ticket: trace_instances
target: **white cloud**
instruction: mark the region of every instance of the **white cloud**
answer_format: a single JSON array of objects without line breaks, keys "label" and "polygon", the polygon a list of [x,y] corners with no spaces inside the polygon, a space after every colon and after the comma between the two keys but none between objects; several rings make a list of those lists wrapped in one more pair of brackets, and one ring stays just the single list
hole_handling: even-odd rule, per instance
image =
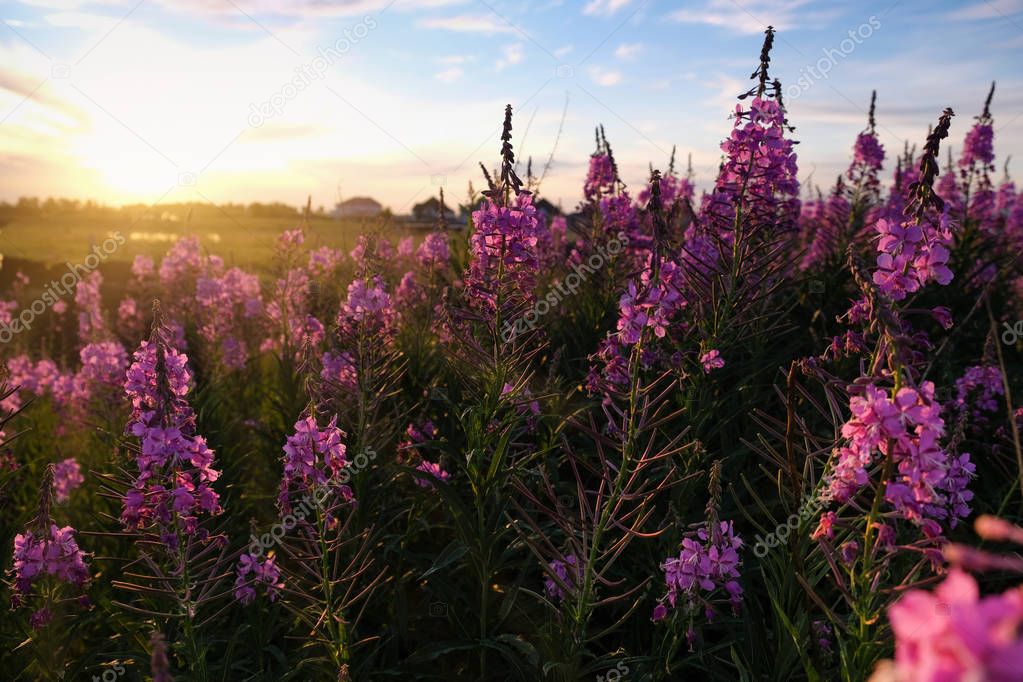
[{"label": "white cloud", "polygon": [[612,15],[631,4],[632,0],[590,0],[584,8],[582,12],[586,15],[608,16]]},{"label": "white cloud", "polygon": [[554,56],[560,59],[564,57],[573,51],[574,46],[570,44],[558,48],[554,50]]},{"label": "white cloud", "polygon": [[620,71],[614,70],[605,70],[597,66],[589,67],[588,73],[591,79],[595,84],[605,87],[618,85],[622,80],[622,75]]},{"label": "white cloud", "polygon": [[497,62],[496,66],[499,71],[509,66],[521,63],[524,58],[523,44],[517,43],[503,47],[503,56]]},{"label": "white cloud", "polygon": [[644,45],[641,43],[621,43],[615,51],[615,56],[622,60],[629,60],[633,58],[644,49]]},{"label": "white cloud", "polygon": [[453,17],[427,19],[421,22],[421,26],[425,27],[452,31],[456,32],[479,33],[486,35],[492,35],[498,33],[511,33],[516,31],[512,26],[489,15],[458,15]]},{"label": "white cloud", "polygon": [[434,75],[435,79],[445,83],[452,83],[460,80],[464,73],[463,69],[456,66],[455,66],[445,69]]},{"label": "white cloud", "polygon": [[75,28],[88,31],[107,31],[117,24],[119,18],[73,11],[63,11],[45,15],[44,19],[49,25],[65,28]]},{"label": "white cloud", "polygon": [[475,57],[471,55],[446,55],[438,58],[437,61],[442,64],[449,65],[457,65],[469,63],[475,61]]},{"label": "white cloud", "polygon": [[1023,12],[1023,0],[985,0],[951,12],[949,18],[953,20],[972,20],[1005,19],[1012,15]]},{"label": "white cloud", "polygon": [[708,0],[701,6],[678,10],[669,14],[667,18],[682,23],[700,24],[724,28],[740,33],[749,34],[762,33],[769,24],[780,30],[784,30],[820,24],[837,16],[839,11],[835,9],[821,10],[811,10],[807,7],[813,0],[745,0],[741,5],[731,0]]}]

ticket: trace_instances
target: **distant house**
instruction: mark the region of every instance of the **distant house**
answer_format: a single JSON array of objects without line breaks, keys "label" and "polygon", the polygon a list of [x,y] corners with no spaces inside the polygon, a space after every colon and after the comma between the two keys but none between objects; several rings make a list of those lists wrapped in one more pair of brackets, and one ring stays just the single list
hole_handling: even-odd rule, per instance
[{"label": "distant house", "polygon": [[534,202],[534,206],[540,211],[544,212],[549,218],[562,215],[563,213],[561,209],[546,199],[542,198]]},{"label": "distant house", "polygon": [[336,204],[335,208],[331,212],[331,216],[335,218],[370,218],[379,216],[383,209],[382,205],[373,199],[368,197],[355,197]]},{"label": "distant house", "polygon": [[[412,215],[414,220],[420,222],[435,221],[439,219],[441,212],[441,203],[435,196],[419,204],[414,205],[412,209]],[[455,219],[456,214],[446,203],[442,206],[445,219],[451,221]]]}]

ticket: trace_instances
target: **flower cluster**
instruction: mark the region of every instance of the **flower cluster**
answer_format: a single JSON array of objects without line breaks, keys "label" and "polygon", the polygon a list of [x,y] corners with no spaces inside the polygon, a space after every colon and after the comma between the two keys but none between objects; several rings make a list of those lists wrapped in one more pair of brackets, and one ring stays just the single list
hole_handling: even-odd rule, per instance
[{"label": "flower cluster", "polygon": [[332,417],[326,427],[321,430],[312,416],[307,416],[294,423],[294,434],[288,437],[284,446],[283,471],[278,494],[278,506],[282,513],[290,513],[294,504],[315,489],[327,488],[345,502],[352,502],[354,498],[350,487],[341,481],[347,481],[346,469],[349,463],[346,457],[346,447],[342,440],[346,434],[336,426],[337,416]]},{"label": "flower cluster", "polygon": [[889,615],[896,642],[894,681],[899,682],[942,682],[948,680],[981,680],[1010,682],[1019,679],[1023,664],[1023,591],[1017,588],[998,594],[981,597],[975,579],[959,569],[953,569],[933,593],[920,590],[911,590],[889,609]]},{"label": "flower cluster", "polygon": [[78,309],[79,337],[83,342],[96,341],[106,335],[107,328],[106,323],[102,310],[102,299],[100,290],[103,280],[102,274],[97,269],[79,282],[75,290],[75,302]]},{"label": "flower cluster", "polygon": [[247,321],[250,326],[265,312],[258,277],[237,268],[231,268],[221,275],[211,273],[196,280],[196,301],[201,305],[200,314],[199,334],[211,348],[218,350],[223,365],[231,369],[237,369],[243,366],[248,358],[248,349],[244,340],[246,330],[243,326]]},{"label": "flower cluster", "polygon": [[700,361],[705,373],[709,373],[716,369],[724,368],[725,362],[718,350],[714,349],[705,353],[700,356]]},{"label": "flower cluster", "polygon": [[419,246],[416,252],[416,257],[420,267],[438,269],[447,265],[450,259],[450,250],[447,237],[444,233],[439,232],[435,232],[427,235]]},{"label": "flower cluster", "polygon": [[971,403],[977,411],[994,412],[999,409],[999,398],[1004,395],[1004,391],[1001,372],[997,366],[982,365],[968,368],[962,377],[956,380],[956,398],[955,403],[958,408],[966,409]]},{"label": "flower cluster", "polygon": [[868,470],[879,458],[891,458],[895,466],[892,479],[885,482],[885,500],[904,518],[920,525],[932,537],[941,533],[936,521],[947,521],[950,526],[970,512],[966,502],[972,497],[966,488],[973,470],[968,454],[955,456],[944,450],[940,443],[944,430],[940,403],[934,400],[934,384],[924,381],[919,388],[902,387],[893,395],[874,385],[865,385],[861,394],[850,397],[851,418],[842,426],[842,435],[846,442],[835,452],[836,462],[829,481],[829,493],[837,502],[845,502],[870,482]]},{"label": "flower cluster", "polygon": [[314,277],[327,277],[335,273],[337,269],[344,261],[344,252],[338,249],[333,249],[327,246],[322,246],[309,252],[308,263],[308,269]]},{"label": "flower cluster", "polygon": [[357,389],[358,383],[358,376],[354,358],[350,353],[345,352],[337,353],[325,352],[321,358],[322,368],[320,375],[321,379],[330,387],[337,387],[345,391],[353,391]]},{"label": "flower cluster", "polygon": [[392,304],[391,295],[387,292],[381,277],[375,276],[369,279],[356,279],[348,287],[347,299],[342,306],[338,318],[338,325],[342,338],[355,340],[360,334],[368,338],[387,339],[392,331],[397,314]]},{"label": "flower cluster", "polygon": [[203,437],[194,433],[195,416],[186,399],[191,380],[186,356],[167,346],[161,338],[143,342],[133,357],[134,362],[128,370],[124,389],[132,404],[132,414],[125,431],[139,440],[139,448],[136,454],[138,474],[125,496],[121,520],[128,529],[144,529],[155,524],[165,542],[175,547],[179,534],[197,534],[201,540],[208,536],[199,526],[199,515],[219,515],[222,511],[218,495],[211,485],[221,475],[214,467],[214,454]]},{"label": "flower cluster", "polygon": [[275,601],[284,584],[281,578],[281,570],[277,565],[275,556],[260,557],[245,553],[240,556],[236,571],[234,595],[237,600],[243,604],[250,604],[256,597],[256,585],[262,586],[271,602]]},{"label": "flower cluster", "polygon": [[564,589],[562,589],[562,584],[573,590],[581,580],[581,568],[578,558],[575,554],[568,554],[562,559],[555,559],[548,564],[548,568],[551,574],[557,576],[557,580],[549,574],[544,580],[544,589],[548,598],[563,601],[567,595]]},{"label": "flower cluster", "polygon": [[[719,588],[724,590],[733,609],[737,609],[742,601],[743,590],[738,581],[740,560],[739,551],[743,543],[741,537],[735,534],[731,521],[720,521],[717,528],[709,528],[706,523],[684,536],[679,556],[666,559],[661,566],[667,587],[666,599],[671,608],[677,608],[680,602],[688,609],[694,608],[698,602],[703,602],[709,613],[714,613],[704,597],[713,595]],[[655,619],[659,620],[668,614],[662,600],[654,615]]]},{"label": "flower cluster", "polygon": [[[444,470],[439,463],[430,462],[424,459],[417,465],[416,469],[421,472],[441,482],[446,482],[451,478],[450,473]],[[422,488],[432,489],[435,485],[425,476],[416,477],[416,485]]]},{"label": "flower cluster", "polygon": [[610,154],[604,151],[598,151],[590,156],[587,175],[584,184],[583,193],[587,202],[596,202],[613,191],[616,181],[614,165]]},{"label": "flower cluster", "polygon": [[128,362],[126,350],[117,342],[113,341],[86,344],[80,351],[81,367],[72,380],[73,401],[76,406],[81,406],[94,396],[101,396],[108,389],[120,387]]},{"label": "flower cluster", "polygon": [[720,228],[722,238],[727,240],[737,211],[747,212],[755,223],[755,227],[784,232],[794,229],[799,207],[796,155],[793,150],[793,142],[785,137],[786,125],[784,110],[776,100],[757,95],[750,103],[748,111],[736,104],[733,128],[730,137],[721,144],[725,159],[717,178],[713,194],[706,198],[701,210],[707,220]]},{"label": "flower cluster", "polygon": [[505,291],[505,295],[514,297],[516,301],[532,301],[539,262],[538,245],[544,227],[532,202],[532,195],[527,192],[518,192],[507,206],[487,198],[481,207],[472,214],[474,230],[470,238],[471,261],[465,277],[465,287],[469,300],[489,312],[496,311],[500,291]]},{"label": "flower cluster", "polygon": [[80,549],[75,538],[75,530],[69,526],[61,528],[51,523],[47,532],[28,530],[15,536],[13,560],[14,588],[13,598],[14,606],[21,606],[30,593],[32,584],[46,575],[54,576],[58,581],[80,588],[86,585],[90,576],[85,560],[85,555]]},{"label": "flower cluster", "polygon": [[62,460],[54,465],[53,476],[53,486],[55,498],[58,503],[62,503],[70,500],[70,493],[77,488],[84,482],[84,478],[81,473],[81,468],[76,459],[72,457]]},{"label": "flower cluster", "polygon": [[[884,148],[879,141],[875,131],[871,130],[863,132],[858,135],[854,144],[854,152],[853,165],[874,171],[879,171],[882,167],[885,156]],[[855,180],[852,169],[849,170],[849,178]]]},{"label": "flower cluster", "polygon": [[901,223],[882,218],[876,224],[879,233],[877,267],[873,275],[873,281],[886,296],[895,301],[900,301],[922,288],[931,280],[946,286],[954,277],[947,265],[949,258],[948,244],[951,236],[945,231],[937,230],[909,221]]}]

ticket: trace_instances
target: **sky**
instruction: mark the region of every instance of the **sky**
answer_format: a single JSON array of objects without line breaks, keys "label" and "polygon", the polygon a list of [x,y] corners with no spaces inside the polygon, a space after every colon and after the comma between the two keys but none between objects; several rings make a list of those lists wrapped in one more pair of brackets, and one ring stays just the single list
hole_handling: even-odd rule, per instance
[{"label": "sky", "polygon": [[597,124],[603,124],[627,185],[643,185],[651,166],[665,170],[674,145],[682,167],[690,156],[698,187],[712,183],[738,94],[749,89],[767,24],[778,30],[770,73],[781,80],[797,146],[801,180],[827,188],[846,165],[853,139],[864,127],[872,88],[878,90],[877,129],[890,158],[907,143],[920,145],[944,106],[955,110],[950,146],[957,151],[993,80],[999,83],[992,107],[999,166],[1010,153],[1023,162],[1023,0],[893,0],[854,2],[801,0],[202,0],[4,0],[0,7],[0,201],[25,196],[67,196],[112,204],[276,201],[331,206],[339,199],[370,195],[399,214],[440,191],[457,201],[483,182],[479,164],[497,166],[504,104],[515,109],[513,145],[520,160],[532,159],[542,195],[570,210],[578,203]]}]

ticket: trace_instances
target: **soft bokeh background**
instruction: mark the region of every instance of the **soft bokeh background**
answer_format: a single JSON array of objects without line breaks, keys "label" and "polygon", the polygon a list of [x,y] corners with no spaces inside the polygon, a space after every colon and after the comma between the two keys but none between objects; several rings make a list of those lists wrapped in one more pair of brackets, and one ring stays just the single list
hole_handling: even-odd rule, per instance
[{"label": "soft bokeh background", "polygon": [[[890,152],[920,141],[944,105],[956,110],[951,146],[957,150],[993,79],[999,83],[993,107],[999,154],[1023,148],[1023,95],[1020,90],[1023,55],[1023,0],[837,2],[806,0],[589,0],[585,2],[466,0],[24,0],[0,4],[0,201],[26,195],[89,198],[113,204],[276,201],[333,205],[339,196],[371,195],[400,215],[444,186],[455,199],[465,196],[468,181],[481,182],[477,162],[495,163],[503,104],[516,108],[516,150],[540,171],[558,142],[542,194],[569,210],[576,205],[596,123],[604,124],[628,184],[643,182],[650,162],[663,169],[674,144],[682,161],[691,153],[698,182],[705,187],[718,163],[718,142],[729,130],[728,114],[754,66],[766,24],[779,29],[771,72],[783,80],[801,148],[800,175],[827,188],[844,166],[855,134],[864,126],[871,88],[878,89],[880,137]],[[309,83],[299,91],[284,88],[296,77]],[[324,62],[317,56],[335,46],[344,48]],[[816,70],[829,61],[826,79]]]}]

